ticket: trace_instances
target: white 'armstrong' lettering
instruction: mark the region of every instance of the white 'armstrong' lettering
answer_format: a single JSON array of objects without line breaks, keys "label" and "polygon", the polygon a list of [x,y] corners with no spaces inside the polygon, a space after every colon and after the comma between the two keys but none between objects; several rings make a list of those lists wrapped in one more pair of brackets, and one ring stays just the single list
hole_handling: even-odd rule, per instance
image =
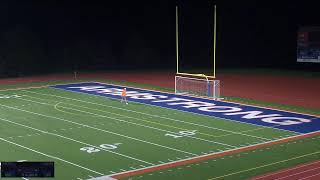
[{"label": "white 'armstrong' lettering", "polygon": [[203,107],[197,108],[201,111],[212,112],[222,112],[220,113],[227,112],[238,112],[242,110],[242,109],[237,107],[221,106],[210,106],[208,107]]},{"label": "white 'armstrong' lettering", "polygon": [[78,87],[69,87],[67,88],[75,89],[79,89],[85,91],[96,91],[97,89],[104,88],[104,86],[82,86]]},{"label": "white 'armstrong' lettering", "polygon": [[[274,124],[287,126],[290,125],[295,125],[304,123],[308,123],[312,122],[311,120],[302,118],[292,117],[284,117],[280,114],[263,114],[263,111],[243,111],[243,109],[238,107],[226,106],[216,106],[215,104],[206,102],[198,101],[187,99],[174,97],[168,99],[168,96],[162,95],[156,95],[149,93],[140,93],[137,91],[128,91],[127,96],[133,99],[152,100],[151,102],[167,103],[167,105],[180,105],[185,108],[198,108],[198,110],[208,112],[223,113],[228,116],[238,115],[242,115],[241,118],[246,119],[259,119],[264,122]],[[94,91],[98,93],[116,95],[120,97],[122,89],[116,88],[107,88],[104,86],[81,86],[79,87],[69,87],[67,88],[79,89],[83,91]]]},{"label": "white 'armstrong' lettering", "polygon": [[[77,88],[84,91],[94,91],[98,93],[104,94],[108,94],[118,96],[120,96],[122,92],[122,89],[116,88],[107,88],[104,86],[83,86],[79,87],[68,87],[71,88]],[[158,98],[163,98],[161,99],[168,98],[168,96],[160,95],[154,95],[150,93],[140,93],[137,91],[127,91],[127,97],[129,97],[133,99],[150,100],[154,100]]]},{"label": "white 'armstrong' lettering", "polygon": [[199,101],[188,100],[187,102],[180,102],[172,103],[168,103],[168,105],[184,105],[181,107],[187,108],[191,108],[204,107],[213,106],[216,104],[210,103]]},{"label": "white 'armstrong' lettering", "polygon": [[168,98],[168,96],[160,95],[156,95],[149,93],[145,93],[129,94],[128,92],[127,96],[133,99],[148,100],[153,100],[159,98]]},{"label": "white 'armstrong' lettering", "polygon": [[264,112],[260,111],[245,111],[243,112],[238,112],[226,113],[223,115],[242,115],[244,114],[244,116],[242,116],[242,118],[249,119],[266,118],[269,117],[278,117],[282,115],[278,114],[272,114],[260,115]]},{"label": "white 'armstrong' lettering", "polygon": [[182,101],[191,101],[191,100],[180,98],[171,98],[169,99],[161,100],[151,101],[154,102],[169,102]]},{"label": "white 'armstrong' lettering", "polygon": [[262,121],[269,123],[277,124],[282,125],[294,125],[298,124],[307,123],[311,122],[311,120],[302,118],[290,117],[269,117],[267,118],[263,118]]}]

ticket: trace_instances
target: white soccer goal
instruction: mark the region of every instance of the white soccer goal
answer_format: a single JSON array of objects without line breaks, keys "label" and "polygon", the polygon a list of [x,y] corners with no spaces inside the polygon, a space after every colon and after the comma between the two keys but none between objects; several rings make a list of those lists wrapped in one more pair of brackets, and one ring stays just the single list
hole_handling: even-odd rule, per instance
[{"label": "white soccer goal", "polygon": [[209,80],[207,77],[203,76],[203,78],[199,78],[180,76],[175,76],[175,93],[178,94],[188,94],[192,95],[209,97],[215,99],[220,99],[220,80]]}]

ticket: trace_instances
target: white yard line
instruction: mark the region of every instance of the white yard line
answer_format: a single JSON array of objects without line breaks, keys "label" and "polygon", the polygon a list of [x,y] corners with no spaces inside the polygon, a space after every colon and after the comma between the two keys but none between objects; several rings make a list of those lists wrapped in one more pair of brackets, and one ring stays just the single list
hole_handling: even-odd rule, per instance
[{"label": "white yard line", "polygon": [[[56,97],[60,98],[65,99],[91,104],[97,105],[110,108],[121,110],[129,112],[133,112],[133,113],[145,115],[158,118],[164,119],[168,120],[182,123],[192,125],[206,128],[211,129],[217,130],[234,134],[236,134],[251,137],[268,140],[272,140],[270,139],[269,139],[257,136],[247,134],[239,132],[236,132],[228,130],[217,128],[200,124],[196,123],[189,122],[176,119],[162,116],[149,114],[147,113],[136,111],[118,107],[111,106],[103,104],[96,103],[77,99],[60,96],[56,95],[41,93],[31,91],[23,90],[21,91],[23,91],[36,94],[48,96]],[[263,126],[262,127],[274,129],[274,128]],[[225,119],[223,118],[218,118],[221,119]],[[182,111],[185,112],[187,111]],[[248,124],[250,123],[245,123]],[[254,124],[249,124],[252,125]],[[172,108],[171,110],[173,110]],[[190,113],[192,113],[191,111]],[[199,115],[198,113],[197,115]],[[212,117],[211,115],[210,117]],[[234,122],[236,122],[235,120]]]},{"label": "white yard line", "polygon": [[46,115],[39,113],[34,112],[21,109],[5,105],[0,104],[1,107],[5,107],[9,109],[12,109],[33,114],[44,117],[55,119],[66,122],[74,124],[88,128],[115,135],[127,138],[128,139],[129,139],[149,144],[163,148],[172,150],[177,152],[181,152],[187,154],[195,156],[197,156],[197,154],[192,153],[177,149],[162,145],[155,143],[154,143],[136,138],[124,135],[110,131],[103,129],[98,128],[88,125],[80,123],[75,122],[70,120],[67,120],[63,118],[60,118],[53,116]]},{"label": "white yard line", "polygon": [[63,162],[80,168],[94,173],[98,175],[102,175],[103,176],[104,174],[91,169],[85,167],[71,162],[58,157],[47,154],[41,152],[27,147],[16,143],[2,138],[0,138],[0,140],[11,144],[17,146],[21,148],[26,149],[30,151],[35,152],[35,153],[40,154],[47,157],[58,160]]},{"label": "white yard line", "polygon": [[82,144],[87,146],[94,147],[101,150],[115,154],[129,159],[145,163],[150,165],[154,165],[154,164],[140,159],[129,156],[123,154],[108,150],[107,149],[96,146],[80,141],[70,138],[54,133],[52,133],[35,128],[22,124],[13,121],[7,120],[9,119],[0,118],[0,121],[3,121],[11,123],[16,125],[21,126],[25,128],[31,129],[35,131],[41,132],[41,133],[50,135],[58,137],[65,139]]},{"label": "white yard line", "polygon": [[[77,109],[67,107],[63,106],[62,106],[63,108],[68,109],[85,113],[90,114],[95,116],[100,117],[111,119],[117,121],[126,123],[147,128],[152,129],[163,132],[169,133],[176,134],[176,132],[174,132],[154,127],[141,124],[128,121],[123,120],[116,118],[106,116],[98,114],[85,111],[84,111]],[[236,148],[236,146],[231,145],[214,141],[209,140],[192,136],[184,136],[186,137],[199,140],[202,141],[208,142],[210,143],[217,144],[234,148]],[[20,99],[25,100],[27,99],[17,98]],[[138,118],[134,118],[132,119],[136,119]],[[29,101],[28,99],[27,101]]]},{"label": "white yard line", "polygon": [[[132,122],[110,117],[85,111],[80,111],[82,110],[67,107],[63,106],[63,108],[68,109],[85,113],[90,114],[95,116],[100,117],[106,118],[114,120],[121,122],[126,122],[124,123],[132,124],[143,127],[156,130],[159,131],[165,132],[167,133],[176,134],[176,132],[174,132],[157,128],[150,126],[145,125]],[[237,148],[237,146],[235,146],[219,142],[209,140],[192,136],[184,136],[186,137],[199,140],[202,141],[210,143],[217,144],[233,148]],[[54,104],[45,103],[31,100],[27,99],[19,98],[15,98],[18,99],[35,103],[41,104],[43,105],[54,106]],[[38,98],[36,99],[40,99],[42,98]],[[136,118],[135,118],[133,119],[138,119]],[[44,100],[43,98],[42,100]]]}]

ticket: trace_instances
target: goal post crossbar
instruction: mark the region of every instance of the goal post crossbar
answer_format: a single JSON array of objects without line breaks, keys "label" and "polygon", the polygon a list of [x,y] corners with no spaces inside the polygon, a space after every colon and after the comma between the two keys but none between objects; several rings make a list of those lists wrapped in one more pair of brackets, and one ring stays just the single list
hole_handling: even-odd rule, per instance
[{"label": "goal post crossbar", "polygon": [[215,76],[211,76],[203,74],[197,74],[189,73],[185,73],[177,72],[176,75],[187,76],[195,77],[206,78],[211,79],[209,78],[215,79],[216,77]]}]

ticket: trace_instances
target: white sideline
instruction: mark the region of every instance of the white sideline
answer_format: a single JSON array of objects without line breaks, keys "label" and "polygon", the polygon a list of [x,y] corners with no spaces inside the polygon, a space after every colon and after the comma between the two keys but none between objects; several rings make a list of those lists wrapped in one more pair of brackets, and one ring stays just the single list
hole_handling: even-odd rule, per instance
[{"label": "white sideline", "polygon": [[87,180],[117,180],[117,179],[107,176],[100,176],[102,177],[97,177],[89,179]]},{"label": "white sideline", "polygon": [[21,109],[13,107],[0,104],[0,106],[5,107],[10,109],[14,109],[19,111],[26,112],[32,114],[49,118],[51,118],[66,122],[74,124],[88,128],[104,132],[115,135],[123,137],[137,141],[142,142],[144,143],[153,145],[167,149],[174,150],[172,151],[182,152],[187,154],[191,154],[195,156],[196,156],[196,154],[190,153],[180,150],[173,148],[168,147],[163,145],[158,144],[147,141],[142,140],[137,138],[135,138],[128,136],[117,133],[110,131],[94,127],[90,126],[85,124],[79,123],[72,121],[61,118],[46,115],[34,112]]},{"label": "white sideline", "polygon": [[2,138],[0,138],[0,140],[4,141],[5,142],[9,143],[27,150],[34,152],[38,154],[40,154],[47,157],[61,161],[72,165],[86,170],[94,173],[100,175],[104,175],[104,174],[90,169],[79,165],[68,161],[58,157],[46,154],[41,152],[24,146],[13,142]]},{"label": "white sideline", "polygon": [[[98,117],[108,118],[114,120],[127,123],[129,124],[133,124],[139,126],[141,126],[147,128],[153,129],[164,132],[175,134],[175,132],[170,131],[154,127],[141,124],[128,121],[123,120],[116,118],[106,116],[81,110],[67,107],[63,106],[62,106],[63,108],[77,111],[89,114],[94,115]],[[211,143],[217,144],[234,148],[236,148],[236,146],[231,145],[214,141],[206,140],[208,139],[199,138],[191,136],[186,136],[186,137],[203,141]],[[42,103],[35,101],[25,99],[21,98],[16,98],[18,99],[32,102],[36,103],[50,105],[51,107],[51,104],[47,103]],[[137,118],[131,117],[129,116],[121,115],[122,116],[133,119],[140,120]],[[81,106],[66,103],[62,103],[64,104],[81,107]],[[36,98],[36,99],[47,100],[47,99]],[[119,115],[120,114],[115,113],[111,113],[111,114],[115,114]],[[31,97],[33,96],[30,96],[26,95],[26,96]],[[60,103],[62,102],[56,101]],[[269,140],[271,139],[266,139]],[[33,98],[35,98],[34,96]],[[110,113],[109,111],[108,113]]]},{"label": "white sideline", "polygon": [[97,149],[112,153],[130,159],[145,163],[150,165],[154,165],[155,164],[142,160],[129,156],[119,153],[112,151],[96,146],[80,141],[70,138],[54,133],[52,133],[35,128],[23,124],[8,120],[9,119],[0,118],[0,121],[4,121],[7,122],[24,127],[30,129],[46,134],[47,134],[59,137],[65,139],[82,144],[88,146],[97,148]]},{"label": "white sideline", "polygon": [[[189,122],[175,119],[167,117],[156,115],[154,115],[142,112],[126,109],[118,107],[111,106],[97,103],[71,98],[55,95],[48,94],[29,91],[23,90],[23,91],[31,93],[43,95],[48,96],[56,97],[64,99],[74,100],[75,101],[82,102],[90,104],[98,105],[100,106],[112,108],[135,113],[140,114],[146,115],[148,116],[160,118],[172,121],[188,124],[206,128],[211,129],[217,130],[234,134],[237,134],[245,136],[257,138],[259,139],[270,140],[270,139],[265,138],[257,136],[245,134],[246,133],[236,132],[232,131],[218,128],[208,126],[196,123]],[[270,128],[272,127],[268,127],[262,126],[266,128]],[[192,113],[191,111],[190,113]],[[222,117],[221,119],[223,119]]]}]

